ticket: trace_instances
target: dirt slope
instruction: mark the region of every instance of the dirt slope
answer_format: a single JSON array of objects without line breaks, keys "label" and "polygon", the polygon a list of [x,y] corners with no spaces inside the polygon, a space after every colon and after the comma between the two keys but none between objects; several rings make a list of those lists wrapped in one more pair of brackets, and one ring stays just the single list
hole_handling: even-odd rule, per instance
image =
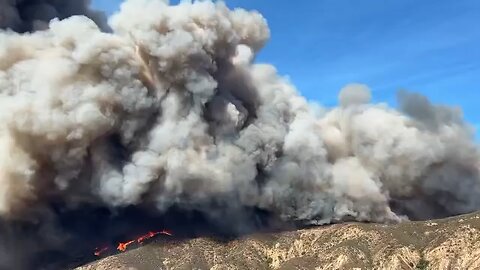
[{"label": "dirt slope", "polygon": [[142,270],[179,269],[339,269],[480,269],[480,212],[454,218],[425,222],[411,222],[395,225],[361,224],[342,224],[284,233],[256,235],[241,239],[224,243],[209,239],[198,239],[174,242],[166,242],[162,240],[128,252],[106,258],[90,265],[78,268],[79,270],[108,269]]}]

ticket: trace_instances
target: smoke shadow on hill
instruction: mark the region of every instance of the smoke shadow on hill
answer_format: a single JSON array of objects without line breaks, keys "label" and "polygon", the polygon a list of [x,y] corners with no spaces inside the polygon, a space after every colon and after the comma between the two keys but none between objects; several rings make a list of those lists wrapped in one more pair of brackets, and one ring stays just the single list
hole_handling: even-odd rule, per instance
[{"label": "smoke shadow on hill", "polygon": [[[289,223],[282,221],[269,212],[257,208],[243,209],[240,218],[237,211],[226,213],[221,217],[213,217],[197,210],[186,210],[174,207],[170,208],[167,212],[160,214],[153,208],[145,207],[128,207],[113,210],[96,206],[85,206],[79,207],[75,210],[63,210],[63,205],[51,205],[52,210],[55,214],[54,221],[49,220],[50,224],[45,226],[45,222],[16,224],[15,234],[30,235],[25,243],[36,242],[38,246],[26,255],[30,257],[23,260],[30,262],[26,265],[22,265],[17,269],[42,269],[46,270],[69,269],[84,265],[104,257],[120,253],[117,249],[119,243],[130,241],[149,232],[157,232],[165,230],[172,233],[172,236],[161,234],[157,235],[141,244],[135,243],[128,247],[127,251],[134,249],[146,244],[161,245],[166,243],[198,238],[208,238],[214,241],[225,243],[253,233],[269,233],[295,230],[300,228],[300,224]],[[58,241],[46,240],[45,227],[49,228],[50,239],[53,235]],[[106,249],[99,257],[94,254],[95,249]],[[23,240],[19,239],[18,245],[20,249]],[[238,223],[241,217],[242,223]]]}]

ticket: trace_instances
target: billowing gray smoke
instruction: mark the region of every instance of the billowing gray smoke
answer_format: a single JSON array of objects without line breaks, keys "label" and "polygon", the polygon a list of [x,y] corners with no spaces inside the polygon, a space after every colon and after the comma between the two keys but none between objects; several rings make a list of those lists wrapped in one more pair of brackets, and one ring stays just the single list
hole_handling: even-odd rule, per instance
[{"label": "billowing gray smoke", "polygon": [[49,21],[55,18],[63,19],[75,15],[84,15],[90,18],[98,24],[104,30],[108,29],[105,16],[102,12],[94,11],[89,8],[90,0],[0,0],[0,29],[4,29],[8,28],[17,32],[26,32],[45,29],[48,28]]},{"label": "billowing gray smoke", "polygon": [[216,215],[218,209],[241,209],[248,206],[263,209],[286,220],[298,220],[314,225],[354,219],[360,221],[387,222],[445,216],[473,211],[480,208],[479,152],[470,127],[463,120],[459,110],[433,105],[423,96],[405,92],[399,94],[400,112],[383,104],[370,104],[371,94],[367,86],[356,84],[346,86],[339,94],[339,108],[321,109],[308,103],[287,80],[279,76],[272,65],[254,63],[255,55],[269,38],[269,29],[261,14],[240,9],[230,10],[223,4],[206,1],[170,6],[161,0],[129,0],[122,5],[121,11],[109,20],[114,33],[103,33],[93,21],[84,16],[52,21],[48,30],[27,34],[0,31],[0,153],[0,213],[4,219],[25,218],[55,199],[71,206],[87,203],[116,208],[134,205],[154,205],[161,213],[173,207]]}]

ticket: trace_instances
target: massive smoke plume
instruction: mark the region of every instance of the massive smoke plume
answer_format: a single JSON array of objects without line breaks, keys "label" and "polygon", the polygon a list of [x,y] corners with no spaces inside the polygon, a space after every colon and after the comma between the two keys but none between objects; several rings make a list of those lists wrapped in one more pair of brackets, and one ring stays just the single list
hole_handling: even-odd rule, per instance
[{"label": "massive smoke plume", "polygon": [[[0,214],[5,225],[18,222],[36,225],[35,234],[48,235],[50,246],[63,246],[63,242],[48,232],[59,228],[59,212],[80,211],[84,205],[108,209],[149,208],[160,217],[172,210],[199,213],[232,229],[240,231],[251,222],[252,215],[245,209],[259,209],[286,222],[293,221],[308,224],[324,224],[349,220],[372,222],[397,222],[402,220],[441,217],[474,211],[480,208],[479,154],[469,125],[464,122],[460,110],[431,104],[425,97],[407,92],[399,93],[400,111],[383,104],[370,104],[371,94],[367,85],[349,84],[339,92],[339,107],[326,109],[310,105],[286,79],[282,78],[271,65],[254,63],[255,55],[270,37],[267,23],[260,14],[239,9],[231,11],[223,4],[206,1],[170,6],[162,0],[130,0],[121,5],[121,11],[110,19],[111,33],[106,33],[92,20],[82,15],[51,21],[48,29],[28,34],[0,30],[0,153]],[[65,1],[61,3],[80,3],[74,10],[62,5],[46,5],[57,1],[2,1],[1,12],[8,14],[0,26],[22,32],[36,29],[37,21],[45,22],[53,16],[66,17],[71,14],[85,14],[93,18],[100,17],[86,7],[86,1]],[[2,246],[0,266],[19,261],[20,255],[11,255],[8,247]],[[39,10],[34,3],[45,3],[45,14],[33,12]],[[61,205],[62,210],[52,210],[52,205]]]}]

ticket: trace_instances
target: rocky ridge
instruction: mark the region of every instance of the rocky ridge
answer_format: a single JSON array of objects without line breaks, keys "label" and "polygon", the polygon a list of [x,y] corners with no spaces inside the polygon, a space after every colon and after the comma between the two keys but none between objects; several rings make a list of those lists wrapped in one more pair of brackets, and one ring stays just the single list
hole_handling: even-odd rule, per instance
[{"label": "rocky ridge", "polygon": [[171,241],[160,239],[153,243],[128,252],[108,257],[89,265],[77,268],[79,270],[123,269],[127,270],[192,269],[276,269],[398,269],[480,269],[480,213],[466,215],[439,220],[420,222],[408,222],[392,225],[351,223],[340,224],[288,232],[252,235],[244,238],[226,242],[203,238],[180,241]]}]

